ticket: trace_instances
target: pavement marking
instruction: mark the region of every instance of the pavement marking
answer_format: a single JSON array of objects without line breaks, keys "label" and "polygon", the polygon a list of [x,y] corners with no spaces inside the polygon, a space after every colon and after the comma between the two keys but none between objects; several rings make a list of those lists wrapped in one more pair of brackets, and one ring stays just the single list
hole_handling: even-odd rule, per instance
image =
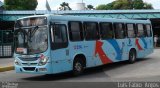
[{"label": "pavement marking", "polygon": [[9,70],[14,70],[14,66],[7,66],[5,67],[0,67],[0,72],[11,71]]}]

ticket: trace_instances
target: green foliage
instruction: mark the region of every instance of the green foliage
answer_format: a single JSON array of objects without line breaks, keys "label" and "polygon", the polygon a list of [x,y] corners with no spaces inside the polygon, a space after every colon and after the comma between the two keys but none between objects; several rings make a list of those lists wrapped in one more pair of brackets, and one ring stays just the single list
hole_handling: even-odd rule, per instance
[{"label": "green foliage", "polygon": [[35,10],[38,4],[37,0],[4,0],[4,8],[7,10]]},{"label": "green foliage", "polygon": [[144,3],[144,7],[142,8],[147,9],[154,9],[152,6],[152,4]]},{"label": "green foliage", "polygon": [[99,5],[96,7],[96,10],[107,10],[107,8],[108,10],[107,5],[103,4]]},{"label": "green foliage", "polygon": [[62,2],[62,5],[61,3],[59,9],[62,10],[72,10],[69,5],[68,3],[64,2]]},{"label": "green foliage", "polygon": [[144,4],[142,0],[134,0],[132,3],[133,8],[136,9],[143,9]]},{"label": "green foliage", "polygon": [[142,1],[144,0],[116,0],[112,2],[107,4],[103,4],[96,7],[96,10],[119,10],[134,9],[153,9],[152,5],[145,2]]},{"label": "green foliage", "polygon": [[129,9],[130,7],[128,0],[117,0],[117,2],[114,2],[113,5],[113,9]]},{"label": "green foliage", "polygon": [[87,9],[90,10],[91,10],[95,9],[93,5],[87,5]]}]

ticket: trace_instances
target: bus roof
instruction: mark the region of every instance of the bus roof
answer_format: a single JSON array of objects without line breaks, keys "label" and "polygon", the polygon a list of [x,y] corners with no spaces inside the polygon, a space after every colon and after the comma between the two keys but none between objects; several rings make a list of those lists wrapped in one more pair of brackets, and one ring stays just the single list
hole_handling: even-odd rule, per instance
[{"label": "bus roof", "polygon": [[47,14],[45,15],[39,15],[29,16],[18,19],[18,20],[27,18],[36,17],[46,17],[53,20],[62,21],[91,21],[95,22],[93,21],[98,22],[120,22],[127,23],[125,22],[130,23],[147,23],[145,24],[150,23],[151,23],[150,20],[144,20],[130,19],[123,19],[109,18],[94,17],[77,16],[65,15],[59,15]]}]

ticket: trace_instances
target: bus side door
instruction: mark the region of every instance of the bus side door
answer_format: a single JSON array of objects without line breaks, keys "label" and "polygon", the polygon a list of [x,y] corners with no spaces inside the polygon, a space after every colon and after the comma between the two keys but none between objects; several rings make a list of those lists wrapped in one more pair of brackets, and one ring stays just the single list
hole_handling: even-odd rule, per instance
[{"label": "bus side door", "polygon": [[52,65],[53,71],[60,72],[62,72],[67,71],[71,69],[71,62],[69,61],[69,57],[68,42],[67,28],[65,24],[65,23],[61,24],[55,24],[51,26],[51,42],[52,40],[51,46],[52,50],[51,51]]}]

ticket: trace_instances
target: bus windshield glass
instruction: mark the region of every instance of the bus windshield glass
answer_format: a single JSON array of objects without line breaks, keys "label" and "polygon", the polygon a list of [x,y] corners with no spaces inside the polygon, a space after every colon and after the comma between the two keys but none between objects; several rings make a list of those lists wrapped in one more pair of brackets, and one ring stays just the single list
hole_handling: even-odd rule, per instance
[{"label": "bus windshield glass", "polygon": [[16,28],[21,27],[35,26],[40,26],[47,25],[47,18],[45,17],[34,17],[30,18],[26,18],[19,20],[17,20],[15,26]]},{"label": "bus windshield glass", "polygon": [[15,52],[18,54],[36,54],[41,53],[47,50],[48,46],[48,35],[47,28],[46,26],[42,26],[42,24],[39,28],[39,26],[32,26],[24,27],[20,27],[17,25],[20,28],[16,28],[15,33]]}]

